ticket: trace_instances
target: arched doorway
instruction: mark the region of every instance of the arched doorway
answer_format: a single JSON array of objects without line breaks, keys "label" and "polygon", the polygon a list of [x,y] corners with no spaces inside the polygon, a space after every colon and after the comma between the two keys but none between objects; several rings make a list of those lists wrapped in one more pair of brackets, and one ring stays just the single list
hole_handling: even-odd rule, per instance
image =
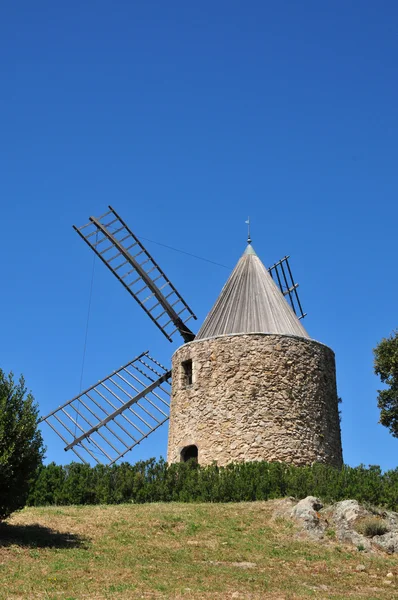
[{"label": "arched doorway", "polygon": [[186,462],[191,459],[195,459],[197,462],[198,458],[198,447],[195,445],[191,445],[184,447],[181,451],[180,456],[181,458],[181,462]]}]

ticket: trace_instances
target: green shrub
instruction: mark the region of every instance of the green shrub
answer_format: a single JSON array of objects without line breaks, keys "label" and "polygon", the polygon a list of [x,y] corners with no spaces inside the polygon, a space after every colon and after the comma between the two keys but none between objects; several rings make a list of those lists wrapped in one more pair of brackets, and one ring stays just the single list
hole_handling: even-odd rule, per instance
[{"label": "green shrub", "polygon": [[38,426],[38,408],[32,395],[27,392],[23,376],[15,383],[12,373],[6,375],[0,368],[0,521],[6,518],[13,512],[22,508],[25,504],[34,479],[42,462],[44,452],[43,441]]},{"label": "green shrub", "polygon": [[327,529],[326,532],[326,536],[330,538],[330,539],[334,539],[336,538],[336,534],[335,530],[331,529]]},{"label": "green shrub", "polygon": [[164,460],[151,459],[133,464],[123,463],[109,467],[99,465],[92,467],[75,463],[60,467],[53,463],[41,468],[38,479],[28,498],[29,505],[68,504],[115,504],[129,502],[139,503],[150,502],[232,502],[265,500],[287,496],[293,496],[300,499],[310,495],[318,496],[326,502],[334,502],[351,498],[363,503],[381,506],[394,510],[398,510],[398,470],[383,473],[379,467],[373,466],[344,467],[340,469],[318,463],[311,466],[298,467],[276,462],[269,463],[264,461],[243,463],[233,463],[221,468],[216,465],[201,466],[195,461],[168,465]]},{"label": "green shrub", "polygon": [[365,546],[363,544],[359,544],[357,547],[357,549],[360,553],[361,552],[365,551]]}]

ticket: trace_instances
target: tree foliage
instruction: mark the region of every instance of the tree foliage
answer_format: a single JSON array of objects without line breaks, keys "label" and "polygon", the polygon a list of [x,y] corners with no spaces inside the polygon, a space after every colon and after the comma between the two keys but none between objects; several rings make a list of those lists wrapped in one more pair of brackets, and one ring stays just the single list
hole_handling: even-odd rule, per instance
[{"label": "tree foliage", "polygon": [[264,500],[286,496],[301,498],[311,495],[319,496],[325,501],[337,501],[350,498],[376,505],[382,505],[394,510],[398,510],[398,469],[383,473],[378,466],[359,466],[354,468],[346,466],[340,469],[318,463],[301,467],[275,462],[234,463],[221,468],[216,465],[200,466],[194,461],[169,465],[162,460],[151,459],[133,464],[124,463],[108,467],[99,465],[92,467],[74,462],[65,466],[51,464],[41,467],[38,479],[30,494],[28,503],[35,506],[48,505],[140,503],[149,502],[232,502]]},{"label": "tree foliage", "polygon": [[385,384],[387,388],[382,390],[378,390],[378,407],[380,410],[380,423],[388,428],[394,437],[398,437],[398,329],[387,338],[381,340],[374,350],[374,358],[375,356],[374,367],[375,373],[380,376],[381,382]]},{"label": "tree foliage", "polygon": [[22,376],[16,384],[12,374],[6,375],[0,368],[0,520],[7,518],[12,512],[24,506],[29,492],[29,488],[42,462],[44,451],[43,443],[41,435],[37,428],[38,420],[38,409],[31,393],[28,393]]}]

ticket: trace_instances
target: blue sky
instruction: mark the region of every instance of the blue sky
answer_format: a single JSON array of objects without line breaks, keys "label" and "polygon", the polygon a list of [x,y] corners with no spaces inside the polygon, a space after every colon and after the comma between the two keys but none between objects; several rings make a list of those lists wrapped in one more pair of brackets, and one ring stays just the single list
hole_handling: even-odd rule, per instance
[{"label": "blue sky", "polygon": [[[100,216],[111,203],[137,234],[233,268],[245,247],[247,214],[251,214],[253,245],[267,267],[288,253],[307,315],[304,325],[312,337],[332,347],[336,353],[338,390],[342,398],[342,430],[345,463],[380,464],[384,469],[397,467],[398,441],[379,425],[376,398],[379,382],[373,374],[372,348],[398,326],[397,239],[398,41],[396,28],[398,9],[396,2],[341,1],[163,2],[7,2],[0,6],[1,97],[0,124],[1,272],[2,278],[0,366],[6,371],[23,372],[44,414],[79,391],[93,255],[70,226],[84,224],[90,215]],[[96,263],[83,382],[84,388],[146,349],[166,364],[177,345],[168,343],[104,266]],[[147,246],[202,322],[229,274],[229,270],[147,242]],[[130,461],[166,454],[167,427],[150,437],[130,457]],[[48,459],[66,463],[72,459],[47,427],[43,427]]]}]

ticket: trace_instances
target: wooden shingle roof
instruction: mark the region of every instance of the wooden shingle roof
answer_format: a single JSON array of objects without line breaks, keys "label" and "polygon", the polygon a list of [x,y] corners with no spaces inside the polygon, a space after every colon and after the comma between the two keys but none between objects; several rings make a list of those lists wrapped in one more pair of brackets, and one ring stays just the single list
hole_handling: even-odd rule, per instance
[{"label": "wooden shingle roof", "polygon": [[265,333],[293,335],[308,338],[310,337],[306,331],[250,244],[249,244],[223,288],[217,300],[195,338],[196,340],[223,335],[245,333]]}]

